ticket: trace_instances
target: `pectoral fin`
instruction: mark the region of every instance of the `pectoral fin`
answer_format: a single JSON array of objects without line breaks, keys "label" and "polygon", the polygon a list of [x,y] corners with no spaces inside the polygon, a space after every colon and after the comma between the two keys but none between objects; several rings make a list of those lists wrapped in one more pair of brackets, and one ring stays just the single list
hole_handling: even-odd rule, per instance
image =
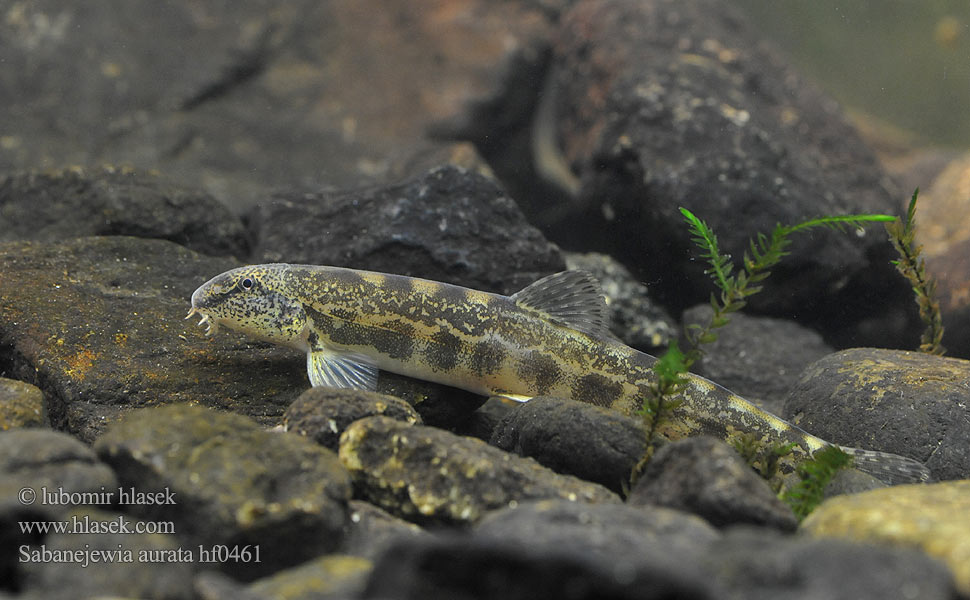
[{"label": "pectoral fin", "polygon": [[503,392],[494,392],[493,395],[497,397],[507,399],[515,402],[524,403],[530,401],[533,397],[519,394],[514,394]]},{"label": "pectoral fin", "polygon": [[351,353],[340,353],[327,348],[313,348],[307,354],[307,368],[310,381],[313,387],[321,387],[350,388],[368,390],[376,390],[378,368],[370,359],[362,355]]}]

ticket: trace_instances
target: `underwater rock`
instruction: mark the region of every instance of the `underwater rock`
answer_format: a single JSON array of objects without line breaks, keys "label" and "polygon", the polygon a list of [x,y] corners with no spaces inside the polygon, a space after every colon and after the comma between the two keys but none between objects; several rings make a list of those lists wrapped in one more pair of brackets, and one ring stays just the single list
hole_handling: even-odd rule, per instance
[{"label": "underwater rock", "polygon": [[410,424],[422,424],[421,417],[408,403],[396,397],[363,390],[319,387],[309,389],[302,394],[287,408],[283,418],[283,426],[285,430],[307,438],[334,451],[338,450],[340,435],[351,423],[362,418],[379,415],[397,419]]},{"label": "underwater rock", "polygon": [[717,527],[739,524],[761,525],[785,531],[795,531],[798,521],[791,509],[780,500],[765,480],[750,468],[733,448],[721,441],[707,436],[700,436],[668,444],[656,451],[628,498],[628,504],[653,510],[653,506],[663,506],[695,514]]},{"label": "underwater rock", "polygon": [[946,358],[913,352],[855,347],[827,356],[807,367],[787,397],[782,416],[794,424],[832,443],[899,454],[924,462],[937,480],[970,478],[970,361]]},{"label": "underwater rock", "polygon": [[[72,510],[75,506],[69,499],[81,494],[99,493],[105,490],[111,491],[117,488],[118,482],[114,473],[105,463],[101,462],[91,448],[71,436],[61,432],[30,428],[0,432],[0,513],[4,522],[4,530],[8,525],[13,531],[11,516],[21,511],[27,513],[39,512],[49,517]],[[29,502],[24,502],[16,493],[25,488],[31,489],[36,496]],[[56,496],[54,501],[48,502],[41,492],[45,489]],[[60,502],[59,498],[67,498],[67,502]]]},{"label": "underwater rock", "polygon": [[525,600],[535,598],[576,598],[583,599],[606,598],[621,600],[659,600],[673,598],[700,600],[718,597],[712,595],[702,573],[686,564],[672,565],[670,560],[652,561],[627,555],[620,565],[590,559],[585,553],[585,543],[568,547],[535,549],[526,544],[493,538],[448,536],[421,540],[398,542],[375,565],[361,598],[369,600],[421,600],[432,598],[471,600]]},{"label": "underwater rock", "polygon": [[103,235],[126,235],[169,240],[204,254],[244,256],[249,252],[249,237],[240,219],[209,194],[177,184],[157,174],[129,168],[103,167],[99,169],[72,168],[59,171],[21,173],[0,178],[0,205],[4,209],[0,217],[0,241],[26,240],[56,242],[75,237]]},{"label": "underwater rock", "polygon": [[499,448],[523,456],[530,457],[554,471],[571,475],[600,484],[618,493],[630,484],[631,473],[646,451],[646,444],[642,421],[612,410],[577,401],[541,396],[512,409],[495,428],[490,443]]},{"label": "underwater rock", "polygon": [[[856,213],[899,213],[898,193],[835,102],[810,84],[764,43],[734,8],[726,3],[709,0],[643,2],[639,0],[579,1],[564,16],[553,56],[555,124],[549,134],[580,181],[578,195],[570,202],[523,204],[524,211],[555,241],[610,254],[652,285],[667,306],[686,306],[706,300],[710,292],[705,261],[695,260],[689,234],[678,208],[687,207],[716,231],[722,251],[740,260],[756,232],[769,233],[777,223],[792,224],[821,215]],[[792,238],[791,253],[764,283],[765,293],[749,298],[750,305],[763,312],[819,323],[830,334],[846,340],[865,332],[873,340],[891,340],[915,321],[911,295],[888,262],[895,255],[880,225],[857,235],[823,229]],[[856,330],[855,323],[865,320],[882,324]]]},{"label": "underwater rock", "polygon": [[586,253],[564,252],[568,269],[585,270],[593,275],[600,283],[611,314],[611,331],[628,345],[649,353],[655,352],[667,346],[671,339],[676,339],[678,334],[677,322],[660,306],[651,300],[646,285],[633,276],[626,267],[608,255],[592,252]]},{"label": "underwater rock", "polygon": [[21,531],[21,524],[29,521],[59,519],[76,508],[74,502],[81,499],[80,493],[98,494],[104,490],[117,490],[117,479],[109,467],[100,461],[90,448],[69,435],[45,429],[15,429],[0,432],[0,590],[18,590],[23,583],[24,572],[19,551],[22,545],[40,543],[44,540],[42,533]]},{"label": "underwater rock", "polygon": [[[455,144],[431,137],[470,135],[472,124],[496,135],[502,121],[526,119],[541,78],[537,77],[560,2],[497,3],[480,0],[387,4],[378,0],[285,0],[268,11],[262,2],[240,0],[226,13],[181,3],[160,5],[150,0],[132,0],[121,13],[104,5],[82,9],[70,1],[25,7],[11,12],[0,37],[3,112],[0,117],[4,140],[0,171],[20,170],[53,164],[127,164],[164,171],[241,209],[261,201],[271,190],[302,181],[345,187],[367,182],[394,181],[441,163],[482,165],[469,144]],[[521,103],[508,90],[532,89]],[[43,79],[25,75],[44,72]]]},{"label": "underwater rock", "polygon": [[530,598],[534,597],[621,598],[789,598],[805,600],[846,597],[877,600],[914,598],[953,600],[958,596],[944,565],[918,551],[859,544],[835,540],[815,540],[789,536],[767,528],[735,527],[720,533],[698,517],[658,506],[648,511],[622,505],[573,503],[548,499],[490,512],[468,535],[405,540],[391,547],[375,564],[363,598]]},{"label": "underwater rock", "polygon": [[533,460],[506,453],[477,439],[459,436],[433,427],[413,426],[385,417],[372,417],[353,422],[341,436],[339,456],[351,474],[358,494],[394,515],[414,522],[459,525],[476,522],[489,510],[530,499],[563,498],[579,502],[619,502],[618,497],[604,487],[568,476],[556,474]]},{"label": "underwater rock", "polygon": [[[820,537],[834,537],[883,545],[917,548],[941,560],[949,566],[962,594],[970,596],[970,481],[964,480],[925,485],[906,485],[831,498],[822,503],[802,524],[802,530]],[[914,593],[913,597],[926,597]]]},{"label": "underwater rock", "polygon": [[247,584],[238,581],[220,572],[211,570],[204,570],[196,575],[193,581],[193,586],[200,600],[277,600],[274,597],[256,593],[247,588]]},{"label": "underwater rock", "polygon": [[99,456],[116,470],[122,487],[138,493],[154,494],[165,491],[173,501],[127,507],[136,515],[174,521],[180,538],[195,544],[258,548],[261,562],[229,561],[213,565],[243,579],[251,579],[338,548],[347,519],[347,502],[351,495],[350,478],[333,452],[298,436],[266,431],[247,417],[190,406],[166,406],[137,412],[116,423],[94,444]]},{"label": "underwater rock", "polygon": [[918,199],[916,217],[916,243],[923,246],[923,256],[928,274],[937,282],[936,298],[939,302],[944,328],[943,344],[950,354],[970,359],[970,232],[970,154],[952,161],[926,190],[921,192]]},{"label": "underwater rock", "polygon": [[513,200],[492,180],[456,167],[441,167],[398,185],[351,191],[278,194],[261,208],[259,242],[255,257],[257,262],[284,262],[341,266],[421,277],[487,291],[511,294],[547,274],[563,270],[566,266],[557,247],[545,239],[540,231],[529,224]]},{"label": "underwater rock", "polygon": [[823,497],[827,498],[840,495],[858,493],[874,489],[879,489],[889,487],[877,478],[869,474],[854,468],[842,468],[837,471],[829,482],[824,488]]},{"label": "underwater rock", "polygon": [[490,512],[473,528],[474,537],[508,541],[536,550],[572,549],[581,553],[591,560],[614,566],[620,571],[635,570],[640,562],[657,565],[669,562],[670,571],[683,572],[676,564],[696,564],[709,545],[720,536],[717,530],[698,517],[670,508],[655,506],[647,510],[625,504],[585,504],[556,499],[528,502]]},{"label": "underwater rock", "polygon": [[221,333],[207,339],[203,329],[184,319],[192,291],[207,279],[238,264],[233,260],[200,255],[172,242],[124,237],[92,237],[65,240],[59,243],[19,242],[0,243],[0,289],[4,290],[0,298],[0,350],[11,377],[42,384],[51,425],[90,442],[127,412],[165,403],[191,402],[246,414],[262,422],[277,424],[286,405],[309,386],[304,359],[293,351],[248,340],[242,335]]},{"label": "underwater rock", "polygon": [[[128,515],[89,508],[79,508],[63,517],[90,530],[50,534],[40,543],[29,545],[26,551],[30,560],[25,562],[26,586],[35,597],[56,600],[73,600],[79,598],[162,598],[174,600],[191,600],[195,598],[192,588],[192,574],[195,569],[195,561],[187,559],[187,552],[198,553],[180,546],[178,537],[167,533],[139,533],[145,527],[152,529],[161,524],[141,521]],[[111,531],[106,528],[124,523],[128,531]]]},{"label": "underwater rock", "polygon": [[0,377],[0,431],[23,427],[33,427],[44,426],[46,419],[43,394],[39,388],[25,382]]},{"label": "underwater rock", "polygon": [[456,433],[480,439],[489,443],[496,428],[507,415],[518,407],[520,403],[506,398],[496,397],[490,397],[476,410],[468,415],[464,421],[452,430]]},{"label": "underwater rock", "polygon": [[349,504],[349,518],[343,541],[339,551],[344,554],[364,557],[374,560],[386,550],[396,540],[403,538],[419,538],[433,535],[424,529],[414,524],[394,516],[373,504],[359,500],[351,500]]},{"label": "underwater rock", "polygon": [[361,557],[335,554],[319,557],[251,583],[247,588],[248,592],[258,597],[295,599],[340,598],[355,598],[362,589],[373,566],[370,560]]},{"label": "underwater rock", "polygon": [[[704,353],[691,367],[691,371],[714,381],[774,415],[781,415],[787,393],[808,365],[834,351],[817,332],[785,319],[749,315],[739,312],[730,315],[730,325],[715,330],[717,340],[704,346]],[[692,307],[683,313],[682,320],[686,329],[690,324],[704,324],[710,321],[713,311],[709,303]]]},{"label": "underwater rock", "polygon": [[807,539],[802,536],[783,535],[772,530],[740,527],[727,530],[722,537],[711,544],[701,567],[715,577],[720,598],[739,599],[753,599],[786,598],[796,600],[824,600],[836,598],[850,598],[854,600],[908,600],[914,598],[929,600],[956,600],[958,595],[951,578],[942,564],[919,551],[826,539]]}]

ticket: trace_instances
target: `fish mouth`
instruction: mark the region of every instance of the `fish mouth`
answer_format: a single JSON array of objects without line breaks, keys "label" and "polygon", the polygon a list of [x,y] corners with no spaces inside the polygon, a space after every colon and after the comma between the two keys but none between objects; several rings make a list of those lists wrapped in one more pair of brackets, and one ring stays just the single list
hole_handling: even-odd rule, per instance
[{"label": "fish mouth", "polygon": [[193,306],[189,311],[185,319],[191,318],[194,316],[199,316],[201,321],[196,325],[206,327],[205,335],[209,337],[218,330],[218,322],[212,320],[211,315],[205,313]]}]

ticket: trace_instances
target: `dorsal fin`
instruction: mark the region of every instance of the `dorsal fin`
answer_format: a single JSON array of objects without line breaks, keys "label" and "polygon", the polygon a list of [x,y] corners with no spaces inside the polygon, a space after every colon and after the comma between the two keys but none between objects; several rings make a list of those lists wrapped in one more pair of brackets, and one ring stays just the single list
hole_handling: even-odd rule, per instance
[{"label": "dorsal fin", "polygon": [[590,273],[580,270],[570,270],[547,276],[535,282],[510,297],[521,308],[538,313],[543,317],[556,323],[577,330],[598,339],[617,339],[609,330],[610,318],[609,309],[598,281]]}]

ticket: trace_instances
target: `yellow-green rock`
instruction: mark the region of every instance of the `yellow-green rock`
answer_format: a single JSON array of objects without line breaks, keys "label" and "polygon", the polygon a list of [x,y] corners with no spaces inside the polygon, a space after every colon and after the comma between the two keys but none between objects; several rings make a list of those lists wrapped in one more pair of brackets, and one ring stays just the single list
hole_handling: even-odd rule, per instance
[{"label": "yellow-green rock", "polygon": [[926,485],[906,485],[873,490],[857,494],[834,497],[824,502],[803,522],[802,529],[814,535],[845,538],[854,540],[916,547],[941,560],[949,566],[962,593],[970,595],[970,479]]},{"label": "yellow-green rock", "polygon": [[0,431],[18,427],[32,427],[43,426],[45,421],[44,415],[43,394],[39,388],[24,382],[0,377]]},{"label": "yellow-green rock", "polygon": [[270,598],[274,600],[301,600],[329,596],[338,597],[356,595],[363,586],[372,568],[371,561],[359,557],[343,555],[326,555],[310,561],[298,566],[259,580],[250,585],[249,589],[261,597]]}]

